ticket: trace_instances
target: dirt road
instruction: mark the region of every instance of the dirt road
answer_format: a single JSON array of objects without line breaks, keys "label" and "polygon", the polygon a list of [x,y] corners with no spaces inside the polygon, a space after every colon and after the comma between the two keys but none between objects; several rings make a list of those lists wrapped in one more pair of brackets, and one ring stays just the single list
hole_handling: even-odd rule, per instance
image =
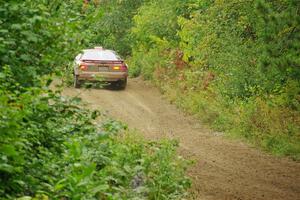
[{"label": "dirt road", "polygon": [[300,163],[293,162],[284,158],[276,158],[240,142],[227,139],[222,136],[204,128],[199,121],[184,114],[164,100],[158,90],[139,79],[131,79],[126,90],[122,91],[116,91],[104,89],[92,89],[88,91],[84,91],[80,89],[67,88],[64,92],[67,95],[76,95],[80,92],[83,92],[80,96],[84,101],[88,102],[91,108],[96,108],[106,112],[113,117],[128,123],[129,127],[138,129],[145,137],[150,139],[171,138],[179,139],[180,145],[180,153],[184,156],[195,160],[195,165],[190,168],[189,173],[193,182],[193,186],[191,190],[193,199],[213,200],[224,199],[230,200],[233,199],[252,200],[256,199],[273,200],[277,199],[294,200],[300,199]]}]

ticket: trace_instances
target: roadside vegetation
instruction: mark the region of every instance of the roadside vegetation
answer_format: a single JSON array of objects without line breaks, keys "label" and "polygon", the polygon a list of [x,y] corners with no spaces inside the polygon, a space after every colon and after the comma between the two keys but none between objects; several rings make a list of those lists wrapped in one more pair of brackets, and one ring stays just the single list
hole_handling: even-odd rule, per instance
[{"label": "roadside vegetation", "polygon": [[189,179],[184,175],[188,162],[177,156],[176,150],[177,146],[177,141],[161,141],[155,142],[145,141],[137,134],[127,129],[126,125],[102,115],[99,111],[86,110],[78,98],[67,98],[62,96],[60,86],[54,90],[49,89],[53,76],[64,75],[69,72],[71,62],[80,49],[93,46],[98,43],[96,31],[101,29],[100,21],[105,15],[105,9],[97,3],[89,4],[83,4],[81,0],[57,1],[48,1],[44,0],[36,1],[27,0],[23,1],[8,1],[0,0],[0,137],[0,199],[134,199],[180,199],[186,197],[186,190],[190,184]]},{"label": "roadside vegetation", "polygon": [[186,1],[168,0],[158,0],[154,1],[147,1],[138,9],[137,13],[132,19],[134,23],[131,29],[131,36],[132,52],[129,61],[132,76],[142,75],[147,79],[152,80],[171,101],[179,107],[196,116],[216,130],[222,131],[231,136],[242,138],[275,154],[289,156],[295,159],[299,159],[300,153],[300,62],[299,58],[300,46],[300,2],[296,0],[282,1],[252,0],[248,1],[238,0],[219,1],[205,0],[190,0]]}]

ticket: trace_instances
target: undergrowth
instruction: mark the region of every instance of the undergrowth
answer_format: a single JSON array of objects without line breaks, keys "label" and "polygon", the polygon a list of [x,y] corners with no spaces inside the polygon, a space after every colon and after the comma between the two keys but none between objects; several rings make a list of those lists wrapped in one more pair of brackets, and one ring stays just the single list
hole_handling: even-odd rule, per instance
[{"label": "undergrowth", "polygon": [[[188,91],[182,89],[181,85],[186,83],[176,83],[156,82],[157,86],[161,88],[162,91],[169,100],[180,108],[200,119],[215,130],[225,132],[227,136],[242,139],[276,155],[286,155],[296,160],[300,160],[300,144],[299,140],[300,126],[300,118],[298,112],[274,105],[273,99],[268,99],[268,100],[258,97],[250,99],[246,102],[241,101],[237,101],[230,103],[219,97],[215,93],[211,91],[211,88],[207,91],[192,90]],[[273,97],[277,99],[281,97]]]},{"label": "undergrowth", "polygon": [[191,185],[184,173],[188,163],[176,154],[177,143],[173,141],[150,142],[144,140],[135,133],[127,130],[127,126],[119,122],[100,115],[99,111],[91,111],[82,107],[78,99],[62,97],[59,91],[54,92],[48,89],[47,85],[48,79],[40,79],[41,83],[45,87],[23,87],[15,81],[9,68],[7,66],[4,71],[0,73],[0,154],[0,193],[1,199],[108,199],[182,199],[186,194],[186,189]]},{"label": "undergrowth", "polygon": [[[132,24],[131,18],[143,1],[132,0],[128,1],[106,1],[58,0],[52,1],[38,0],[10,1],[0,0],[0,144],[0,199],[58,199],[62,200],[73,199],[182,199],[186,194],[186,190],[189,186],[189,181],[184,174],[187,162],[176,156],[176,142],[172,141],[153,142],[145,141],[134,133],[127,130],[123,123],[103,117],[99,118],[100,112],[85,109],[78,98],[67,98],[62,96],[59,90],[53,91],[49,89],[53,74],[65,76],[66,81],[70,80],[73,59],[76,53],[83,49],[101,45],[107,48],[111,48],[126,56],[130,54],[129,30]],[[92,86],[86,84],[86,89]]]}]

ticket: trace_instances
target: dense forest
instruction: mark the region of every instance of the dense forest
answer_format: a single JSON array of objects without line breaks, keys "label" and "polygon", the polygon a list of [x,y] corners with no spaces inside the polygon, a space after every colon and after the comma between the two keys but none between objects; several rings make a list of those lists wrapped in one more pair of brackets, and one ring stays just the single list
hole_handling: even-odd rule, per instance
[{"label": "dense forest", "polygon": [[98,45],[115,50],[127,60],[131,77],[141,76],[155,84],[170,101],[185,111],[195,116],[215,130],[221,131],[232,137],[237,137],[274,154],[288,156],[296,160],[300,158],[300,1],[296,0],[120,0],[64,0],[30,0],[0,0],[0,198],[7,199],[114,199],[183,199],[190,182],[185,173],[187,162],[176,155],[177,143],[173,141],[151,142],[145,141],[131,131],[121,122],[109,119],[98,111],[92,111],[84,108],[78,98],[66,98],[61,95],[62,86],[52,91],[49,87],[54,77],[69,77],[72,72],[71,62],[81,49]]}]

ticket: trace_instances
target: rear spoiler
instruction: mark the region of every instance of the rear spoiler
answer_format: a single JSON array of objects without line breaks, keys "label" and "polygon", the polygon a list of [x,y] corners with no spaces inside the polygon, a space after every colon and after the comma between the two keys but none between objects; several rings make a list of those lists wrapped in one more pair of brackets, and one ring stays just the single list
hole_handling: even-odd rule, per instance
[{"label": "rear spoiler", "polygon": [[113,64],[122,64],[125,62],[122,60],[113,61],[109,60],[82,60],[82,62],[87,63],[98,63]]}]

